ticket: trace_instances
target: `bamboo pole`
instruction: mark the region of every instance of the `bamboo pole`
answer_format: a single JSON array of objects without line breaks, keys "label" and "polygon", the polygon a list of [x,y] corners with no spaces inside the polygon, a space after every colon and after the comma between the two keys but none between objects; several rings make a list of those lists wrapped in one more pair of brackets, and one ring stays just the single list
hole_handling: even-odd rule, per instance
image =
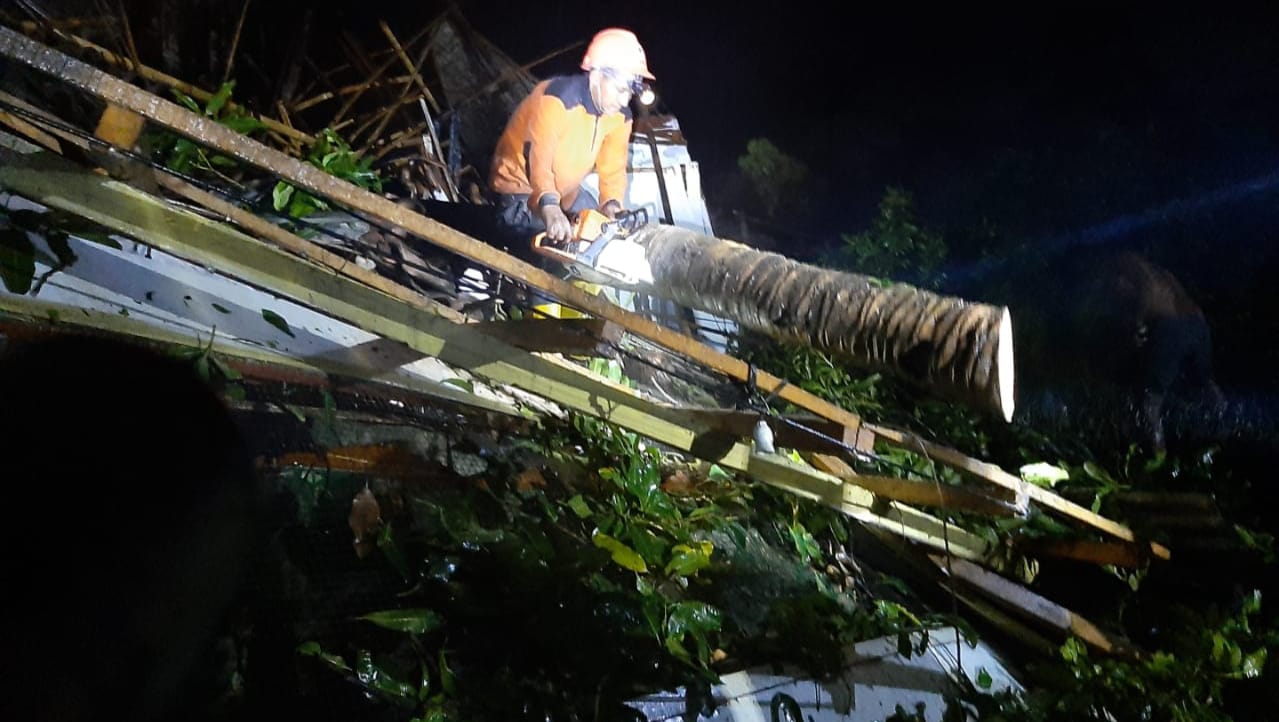
[{"label": "bamboo pole", "polygon": [[[390,42],[396,54],[404,65],[416,85],[437,113],[440,112],[440,107],[421,75],[418,68],[408,56],[398,39],[387,24],[383,21],[379,21],[379,26]],[[429,43],[423,54],[429,51]]]},{"label": "bamboo pole", "polygon": [[[164,85],[201,101],[206,102],[213,97],[212,93],[139,63],[135,63],[87,40],[68,33],[58,33],[58,37],[80,49],[88,51],[94,54],[105,63],[128,71],[135,72],[143,79]],[[314,142],[314,138],[308,135],[266,116],[254,115],[264,126],[285,136],[309,145]],[[246,108],[230,101],[227,106],[248,113]]]}]

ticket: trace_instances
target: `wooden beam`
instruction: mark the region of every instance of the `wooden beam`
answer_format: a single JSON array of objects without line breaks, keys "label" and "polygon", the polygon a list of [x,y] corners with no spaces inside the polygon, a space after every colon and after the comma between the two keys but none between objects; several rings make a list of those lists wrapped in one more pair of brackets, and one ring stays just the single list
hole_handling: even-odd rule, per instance
[{"label": "wooden beam", "polygon": [[465,320],[462,314],[436,303],[417,292],[401,285],[373,271],[362,268],[350,260],[308,241],[229,202],[166,173],[155,173],[156,179],[161,186],[199,205],[222,215],[248,232],[298,256],[312,261],[354,280],[381,291],[403,302],[461,322]]},{"label": "wooden beam", "polygon": [[751,453],[749,472],[795,494],[821,502],[871,526],[884,528],[898,535],[940,551],[975,561],[985,559],[988,549],[988,543],[979,536],[907,506],[892,502],[880,506],[871,492],[778,454]]},{"label": "wooden beam", "polygon": [[816,468],[865,489],[880,497],[906,504],[922,505],[1005,518],[1021,516],[1020,511],[1012,505],[969,489],[890,477],[857,474],[850,466],[841,459],[825,454],[815,453],[810,455],[810,460]]},{"label": "wooden beam", "polygon": [[604,319],[530,319],[479,322],[472,325],[480,332],[526,351],[578,355],[599,355],[608,348],[607,344],[621,342],[622,328]]},{"label": "wooden beam", "polygon": [[1123,655],[1132,654],[1132,646],[1118,638],[1106,633],[1088,620],[1070,610],[1003,577],[962,559],[947,560],[935,555],[930,555],[935,564],[943,571],[971,589],[979,591],[996,603],[1019,613],[1061,633],[1077,636],[1092,647],[1109,654]]},{"label": "wooden beam", "polygon": [[[1133,542],[1139,541],[1136,534],[1126,526],[1095,513],[1088,509],[1067,500],[1051,491],[1024,481],[997,466],[968,457],[955,450],[928,442],[910,433],[870,424],[865,427],[879,437],[908,450],[918,451],[971,477],[990,482],[1011,492],[1018,498],[1025,498],[1069,518],[1085,523],[1123,540]],[[1148,542],[1152,553],[1157,558],[1167,560],[1172,555],[1167,548],[1155,542]]]},{"label": "wooden beam", "polygon": [[94,136],[112,145],[128,150],[132,150],[141,134],[145,124],[145,118],[138,114],[109,103],[100,117],[94,132]]},{"label": "wooden beam", "polygon": [[[88,333],[127,337],[162,346],[187,348],[209,346],[208,334],[190,333],[164,328],[122,315],[46,302],[27,296],[0,294],[0,327],[6,334],[35,335],[66,329],[71,333]],[[368,378],[368,369],[321,356],[302,360],[263,348],[248,347],[234,343],[224,337],[214,335],[210,351],[240,372],[281,380],[299,380],[287,372]],[[408,393],[456,404],[462,404],[487,412],[523,418],[519,410],[508,404],[467,393],[455,386],[412,376],[380,376],[365,383],[399,389]],[[57,322],[49,321],[56,316]]]},{"label": "wooden beam", "polygon": [[[458,324],[445,316],[441,305],[412,305],[243,234],[229,226],[171,206],[128,185],[89,173],[61,158],[33,148],[26,155],[8,151],[0,152],[0,185],[42,204],[81,216],[168,253],[289,298],[365,330],[498,384],[516,387],[559,405],[615,424],[672,447],[692,452],[699,433],[663,417],[668,408],[649,402],[625,386],[615,384],[559,358],[528,353],[475,331],[474,324]],[[725,468],[750,474],[769,484],[822,501],[865,524],[883,528],[929,546],[977,559],[985,554],[985,541],[911,508],[893,505],[882,512],[871,508],[875,499],[866,491],[775,454],[763,459],[743,443],[733,443],[707,459]]]},{"label": "wooden beam", "polygon": [[1152,558],[1146,547],[1124,542],[1107,542],[1088,540],[1028,540],[1017,545],[1020,551],[1031,556],[1061,558],[1101,565],[1112,565],[1127,568],[1140,568]]}]

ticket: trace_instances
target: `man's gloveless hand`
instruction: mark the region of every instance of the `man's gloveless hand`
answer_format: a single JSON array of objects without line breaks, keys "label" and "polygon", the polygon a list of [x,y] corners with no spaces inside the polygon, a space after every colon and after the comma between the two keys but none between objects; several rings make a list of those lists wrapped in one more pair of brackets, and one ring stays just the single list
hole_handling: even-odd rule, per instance
[{"label": "man's gloveless hand", "polygon": [[571,240],[572,234],[572,226],[560,205],[553,204],[542,207],[541,212],[546,229],[547,238],[553,241],[564,242]]}]

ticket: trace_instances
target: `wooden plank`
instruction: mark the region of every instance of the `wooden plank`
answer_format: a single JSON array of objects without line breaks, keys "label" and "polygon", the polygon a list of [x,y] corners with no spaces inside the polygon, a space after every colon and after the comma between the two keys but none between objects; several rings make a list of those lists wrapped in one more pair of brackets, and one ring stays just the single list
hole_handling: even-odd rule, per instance
[{"label": "wooden plank", "polygon": [[894,502],[880,506],[871,492],[833,476],[793,461],[780,454],[751,453],[749,472],[793,493],[824,503],[870,526],[882,528],[911,540],[959,557],[979,561],[985,558],[989,545],[981,537],[919,511]]},{"label": "wooden plank", "polygon": [[115,105],[107,105],[100,117],[94,132],[95,137],[115,146],[131,150],[140,136],[145,124],[145,118],[138,114],[119,107]]},{"label": "wooden plank", "polygon": [[[903,448],[919,451],[937,461],[948,465],[972,477],[990,482],[1062,515],[1094,527],[1125,541],[1136,542],[1138,538],[1133,531],[1126,526],[1095,513],[1046,489],[1026,482],[994,465],[968,457],[955,450],[928,442],[912,434],[876,425],[866,424],[866,428],[877,436]],[[1141,542],[1149,544],[1152,554],[1157,558],[1167,560],[1171,555],[1169,549],[1155,542]]]},{"label": "wooden plank", "polygon": [[480,332],[526,351],[584,355],[600,355],[609,343],[615,344],[621,341],[622,331],[620,326],[602,319],[521,319],[517,320],[476,322],[473,327]]},{"label": "wooden plank", "polygon": [[277,246],[385,293],[405,303],[460,322],[466,320],[462,314],[440,304],[371,270],[364,269],[348,259],[308,241],[233,204],[170,175],[156,172],[154,177],[161,186],[197,204],[222,215],[248,232]]},{"label": "wooden plank", "polygon": [[[51,303],[29,297],[0,293],[0,330],[19,337],[41,335],[42,326],[54,331],[62,327],[73,333],[102,333],[114,336],[125,336],[161,346],[188,348],[209,346],[209,336],[168,329],[118,314]],[[246,347],[215,335],[210,351],[244,374],[269,374],[266,378],[290,379],[285,370],[301,373],[368,378],[367,369],[322,356],[300,360],[263,348]],[[523,418],[520,410],[508,404],[470,394],[454,386],[418,377],[384,375],[366,382],[371,384],[399,389],[412,394],[456,404],[464,404],[482,411]],[[55,313],[58,319],[55,324],[49,320]]]},{"label": "wooden plank", "polygon": [[968,561],[961,559],[948,560],[934,555],[930,555],[934,562],[939,568],[970,588],[980,591],[993,601],[1053,629],[1060,633],[1077,636],[1092,647],[1109,654],[1128,654],[1132,652],[1131,645],[1105,632],[1088,620],[1068,609],[1024,587]]},{"label": "wooden plank", "polygon": [[1146,547],[1124,542],[1107,542],[1088,540],[1029,540],[1019,544],[1018,549],[1027,555],[1061,558],[1101,565],[1112,565],[1127,568],[1140,568],[1151,558]]},{"label": "wooden plank", "polygon": [[[608,381],[564,360],[525,352],[474,331],[474,324],[458,324],[427,307],[414,306],[246,235],[226,225],[171,206],[128,185],[89,173],[46,151],[25,155],[0,151],[0,184],[47,206],[70,212],[177,256],[292,299],[379,336],[399,342],[421,354],[434,357],[493,382],[516,387],[565,407],[599,418],[680,450],[693,451],[698,433],[663,416],[669,409],[645,400],[628,388]],[[891,507],[881,514],[869,507],[875,502],[868,492],[774,454],[763,460],[743,443],[732,443],[708,461],[752,475],[770,484],[820,499],[865,524],[879,526],[916,541],[978,559],[986,552],[984,541],[908,507]]]},{"label": "wooden plank", "polygon": [[972,490],[927,482],[912,481],[900,478],[857,474],[844,460],[825,454],[813,453],[810,460],[816,468],[867,490],[880,497],[906,504],[924,505],[1007,518],[1021,515],[1016,507]]}]

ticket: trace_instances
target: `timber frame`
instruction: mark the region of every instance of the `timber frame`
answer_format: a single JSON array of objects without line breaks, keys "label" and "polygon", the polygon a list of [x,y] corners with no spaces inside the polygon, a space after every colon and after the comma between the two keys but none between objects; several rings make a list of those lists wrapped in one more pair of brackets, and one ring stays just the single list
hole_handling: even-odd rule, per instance
[{"label": "timber frame", "polygon": [[[497,384],[519,388],[563,408],[596,417],[695,456],[829,506],[865,524],[878,535],[888,535],[968,563],[950,570],[973,590],[992,596],[1007,595],[1013,582],[991,580],[979,566],[995,553],[983,539],[909,505],[953,508],[1000,516],[1024,514],[1031,503],[1112,537],[1102,557],[1140,562],[1171,557],[1168,548],[1139,538],[1131,529],[999,468],[901,430],[865,423],[856,415],[691,338],[624,309],[450,227],[348,183],[0,25],[0,56],[26,65],[106,102],[116,112],[128,112],[276,175],[302,189],[414,235],[546,293],[589,315],[598,332],[625,330],[742,383],[750,380],[763,392],[804,410],[812,434],[788,432],[784,443],[807,453],[812,465],[754,450],[745,429],[752,420],[734,412],[684,408],[657,403],[556,356],[517,347],[510,334],[468,321],[458,313],[179,180],[148,171],[143,184],[157,192],[163,189],[214,212],[224,223],[169,204],[155,195],[89,170],[60,156],[59,144],[78,141],[55,128],[0,112],[0,123],[45,148],[0,131],[0,188],[35,202],[86,218],[149,246],[274,293]],[[938,489],[931,484],[857,475],[834,454],[850,447],[869,450],[876,441],[921,453],[990,488]],[[127,319],[85,310],[58,323],[172,343],[192,343]],[[324,374],[343,371],[315,361],[291,359],[265,350],[252,354],[214,341],[214,352],[239,361],[270,361]],[[49,316],[49,303],[0,293],[0,317],[34,322]],[[416,390],[493,412],[518,415],[520,411],[470,396],[456,388],[425,383]],[[1058,629],[1092,629],[1084,620],[1058,614],[1048,621]],[[1100,650],[1113,651],[1117,646],[1098,632],[1084,637]],[[705,438],[715,433],[728,439],[708,453]]]}]

